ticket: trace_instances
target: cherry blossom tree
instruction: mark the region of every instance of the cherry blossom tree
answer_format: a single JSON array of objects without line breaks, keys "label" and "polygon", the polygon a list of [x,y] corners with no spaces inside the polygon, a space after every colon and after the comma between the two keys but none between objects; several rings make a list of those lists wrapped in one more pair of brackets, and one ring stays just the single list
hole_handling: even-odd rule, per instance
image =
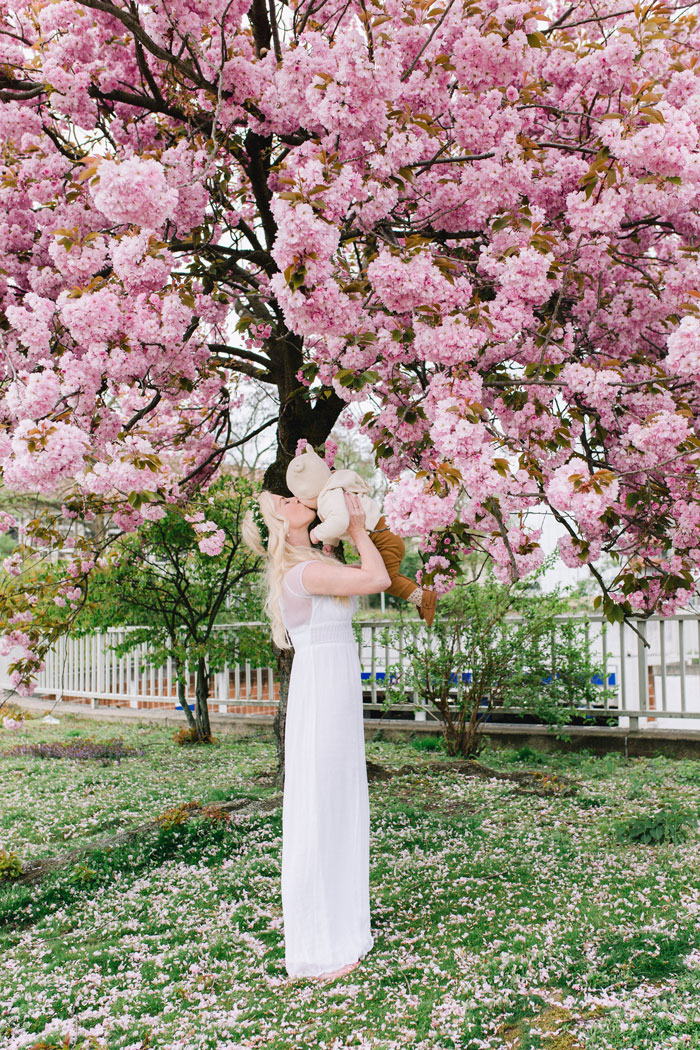
[{"label": "cherry blossom tree", "polygon": [[[478,548],[491,556],[500,579],[520,577],[542,562],[538,532],[527,525],[528,509],[548,505],[566,530],[560,553],[568,564],[591,566],[607,551],[618,559],[619,574],[600,596],[609,617],[675,609],[689,597],[700,557],[700,502],[698,492],[700,101],[696,5],[625,0],[537,3],[497,0],[150,0],[138,5],[121,0],[2,0],[0,96],[2,352],[0,466],[5,486],[42,492],[66,485],[65,512],[85,518],[108,510],[117,527],[130,531],[211,478],[227,449],[250,436],[231,430],[236,375],[251,376],[276,390],[280,410],[261,426],[277,425],[278,453],[265,482],[279,490],[299,437],[321,445],[347,402],[371,399],[362,425],[393,488],[386,501],[389,520],[399,531],[425,534],[426,578],[444,590],[460,554]],[[58,527],[37,519],[33,539],[49,548],[58,544]],[[12,596],[31,640],[32,594],[20,599]],[[75,561],[76,579],[90,573],[90,557]]]}]

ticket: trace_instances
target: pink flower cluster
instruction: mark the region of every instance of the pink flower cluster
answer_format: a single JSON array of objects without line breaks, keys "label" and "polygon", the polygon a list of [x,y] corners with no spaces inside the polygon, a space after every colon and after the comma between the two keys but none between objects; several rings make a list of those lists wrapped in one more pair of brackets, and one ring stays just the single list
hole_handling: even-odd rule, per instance
[{"label": "pink flower cluster", "polygon": [[387,523],[392,530],[403,536],[426,534],[447,527],[454,519],[454,508],[458,493],[456,488],[444,498],[426,491],[425,481],[418,478],[407,476],[390,489],[384,500],[384,511]]},{"label": "pink flower cluster", "polygon": [[91,191],[95,205],[112,224],[130,224],[151,230],[161,227],[166,220],[174,216],[178,202],[178,191],[168,184],[163,166],[157,160],[134,157],[118,162],[102,159],[98,169],[99,178],[96,187]]},{"label": "pink flower cluster", "polygon": [[586,464],[566,463],[555,470],[546,485],[545,490],[547,498],[554,509],[574,518],[578,524],[586,538],[597,539],[605,535],[607,529],[600,516],[617,501],[620,486],[617,478],[606,475],[592,475]]},{"label": "pink flower cluster", "polygon": [[494,536],[482,541],[483,548],[490,553],[493,559],[493,569],[496,579],[503,583],[513,582],[527,575],[541,565],[544,559],[544,553],[538,542],[541,536],[541,530],[528,533],[521,525],[514,525],[506,530],[507,542],[500,536]]},{"label": "pink flower cluster", "polygon": [[332,469],[338,450],[338,443],[328,437],[325,443],[324,460],[328,467]]},{"label": "pink flower cluster", "polygon": [[427,253],[419,253],[404,259],[384,248],[367,268],[367,277],[386,308],[394,312],[402,313],[430,303],[445,309],[454,308],[470,297],[472,289],[470,283],[464,279],[451,283],[437,267]]},{"label": "pink flower cluster", "polygon": [[17,527],[17,521],[12,515],[4,511],[0,511],[0,533],[6,533],[11,529]]},{"label": "pink flower cluster", "polygon": [[224,547],[226,536],[222,529],[217,528],[215,531],[201,537],[198,542],[199,552],[212,556],[216,556],[222,553]]},{"label": "pink flower cluster", "polygon": [[0,465],[6,485],[20,490],[51,494],[55,492],[57,479],[66,476],[75,476],[84,469],[90,446],[88,436],[76,426],[67,423],[46,421],[38,422],[27,419],[20,422],[17,426],[9,448],[4,455],[0,452]]},{"label": "pink flower cluster", "polygon": [[677,456],[679,448],[683,448],[692,431],[687,417],[674,412],[662,411],[655,414],[642,424],[632,423],[627,430],[627,437],[630,443],[645,454],[646,466],[654,466]]},{"label": "pink flower cluster", "polygon": [[224,530],[218,527],[215,522],[206,519],[204,512],[198,512],[186,516],[186,520],[192,524],[195,532],[198,536],[198,549],[203,553],[212,556],[220,555],[224,547],[226,536]]},{"label": "pink flower cluster", "polygon": [[677,327],[671,331],[666,341],[668,349],[665,364],[669,374],[675,374],[681,377],[690,379],[700,385],[700,318],[692,314],[682,318]]}]

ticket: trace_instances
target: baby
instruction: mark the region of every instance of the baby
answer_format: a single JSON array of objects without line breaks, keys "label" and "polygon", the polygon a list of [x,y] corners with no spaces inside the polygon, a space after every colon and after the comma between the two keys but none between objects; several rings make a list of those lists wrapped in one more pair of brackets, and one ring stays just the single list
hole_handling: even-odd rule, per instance
[{"label": "baby", "polygon": [[309,534],[311,541],[334,547],[342,540],[349,541],[348,531],[349,517],[343,492],[352,492],[359,496],[366,518],[366,524],[370,537],[380,553],[391,579],[387,593],[409,601],[417,607],[420,616],[429,627],[434,620],[437,596],[433,590],[422,588],[413,580],[400,574],[399,569],[405,553],[405,545],[403,539],[389,530],[380,507],[368,494],[368,486],[356,471],[348,469],[331,470],[320,456],[307,444],[302,453],[291,460],[286,473],[286,482],[291,493],[307,506],[316,510],[321,522]]}]

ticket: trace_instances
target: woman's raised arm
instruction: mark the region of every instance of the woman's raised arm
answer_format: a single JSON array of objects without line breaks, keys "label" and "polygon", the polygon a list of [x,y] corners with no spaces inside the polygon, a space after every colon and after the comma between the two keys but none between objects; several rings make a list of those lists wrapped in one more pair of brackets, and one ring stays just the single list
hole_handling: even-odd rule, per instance
[{"label": "woman's raised arm", "polygon": [[379,552],[371,540],[365,528],[365,515],[357,495],[350,493],[344,493],[350,517],[348,531],[361,557],[361,567],[313,561],[306,565],[302,571],[304,588],[311,594],[341,596],[379,593],[390,586],[391,580]]}]

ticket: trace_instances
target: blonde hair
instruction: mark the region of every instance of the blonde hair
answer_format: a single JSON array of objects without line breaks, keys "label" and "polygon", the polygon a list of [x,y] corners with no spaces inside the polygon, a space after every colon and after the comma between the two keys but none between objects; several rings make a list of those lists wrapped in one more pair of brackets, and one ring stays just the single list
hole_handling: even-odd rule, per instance
[{"label": "blonde hair", "polygon": [[[314,560],[335,564],[335,559],[312,547],[291,545],[287,539],[288,521],[277,513],[272,492],[263,489],[258,495],[258,502],[263,519],[268,529],[267,548],[263,544],[260,531],[254,519],[252,510],[247,511],[242,522],[241,533],[243,540],[252,551],[265,559],[265,574],[266,596],[264,604],[264,611],[270,622],[273,641],[281,649],[293,648],[286,631],[280,604],[284,576],[289,569],[300,562]],[[336,596],[336,601],[349,602],[348,596]]]}]

